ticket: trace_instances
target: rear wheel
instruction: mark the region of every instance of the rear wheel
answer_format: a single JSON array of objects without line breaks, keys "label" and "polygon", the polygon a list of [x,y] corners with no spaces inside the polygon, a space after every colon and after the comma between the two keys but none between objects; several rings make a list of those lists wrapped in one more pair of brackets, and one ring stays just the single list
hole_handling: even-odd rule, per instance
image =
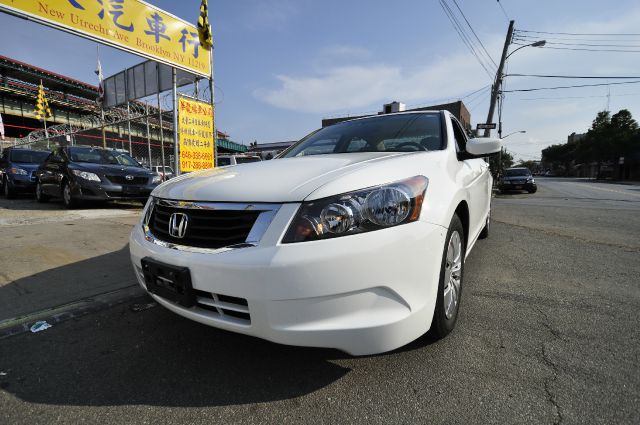
[{"label": "rear wheel", "polygon": [[70,185],[68,181],[65,181],[63,185],[62,196],[63,194],[63,202],[66,208],[71,209],[76,208],[78,204],[78,200],[72,194]]},{"label": "rear wheel", "polygon": [[458,314],[461,299],[464,270],[465,245],[464,230],[461,222],[458,216],[454,214],[448,231],[442,259],[437,298],[431,328],[429,333],[434,337],[438,339],[445,337],[454,329]]},{"label": "rear wheel", "polygon": [[50,197],[44,194],[42,188],[40,181],[38,180],[36,184],[36,198],[37,202],[42,203],[49,202],[47,201],[51,198]]}]

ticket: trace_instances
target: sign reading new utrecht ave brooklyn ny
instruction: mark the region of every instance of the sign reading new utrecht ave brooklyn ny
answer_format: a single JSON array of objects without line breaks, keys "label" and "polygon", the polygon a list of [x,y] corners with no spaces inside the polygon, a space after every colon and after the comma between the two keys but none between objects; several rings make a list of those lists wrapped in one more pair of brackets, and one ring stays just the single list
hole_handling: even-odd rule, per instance
[{"label": "sign reading new utrecht ave brooklyn ny", "polygon": [[213,109],[212,104],[180,97],[178,110],[179,118],[180,170],[186,172],[212,168],[214,165],[214,134]]},{"label": "sign reading new utrecht ave brooklyn ny", "polygon": [[[210,77],[210,60],[209,51],[201,48],[196,27],[189,23],[157,8],[139,0],[0,0],[0,10],[69,32],[74,33],[117,48],[141,55],[206,77]],[[46,39],[41,43],[46,46]]]}]

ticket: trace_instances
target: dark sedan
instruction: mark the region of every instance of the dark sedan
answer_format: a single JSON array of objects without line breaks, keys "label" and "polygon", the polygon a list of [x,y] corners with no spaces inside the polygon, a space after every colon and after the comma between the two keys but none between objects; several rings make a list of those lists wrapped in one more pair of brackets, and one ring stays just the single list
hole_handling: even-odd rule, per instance
[{"label": "dark sedan", "polygon": [[51,197],[62,197],[65,207],[72,208],[82,201],[138,200],[144,202],[160,181],[160,177],[143,167],[127,154],[119,151],[98,148],[73,146],[59,148],[52,152],[36,173],[36,197],[39,202],[45,202]]},{"label": "dark sedan", "polygon": [[525,190],[530,193],[535,193],[537,190],[537,186],[534,178],[528,168],[510,168],[505,171],[504,175],[499,182],[499,187],[500,191],[520,191]]},{"label": "dark sedan", "polygon": [[17,194],[21,192],[31,192],[35,191],[36,185],[35,173],[38,167],[48,156],[50,152],[11,147],[4,150],[0,159],[0,184],[2,189],[2,193],[9,199],[13,198]]}]

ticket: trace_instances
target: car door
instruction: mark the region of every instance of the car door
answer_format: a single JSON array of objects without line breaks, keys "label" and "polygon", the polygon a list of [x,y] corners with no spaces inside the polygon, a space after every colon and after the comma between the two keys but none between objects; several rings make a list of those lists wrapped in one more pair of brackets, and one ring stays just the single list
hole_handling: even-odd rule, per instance
[{"label": "car door", "polygon": [[466,158],[464,155],[468,139],[465,132],[462,127],[456,119],[452,117],[452,123],[454,135],[462,165],[463,171],[462,178],[463,184],[469,196],[468,200],[469,208],[469,242],[474,241],[478,234],[483,228],[485,224],[485,218],[488,212],[490,204],[491,182],[488,163],[483,158]]}]

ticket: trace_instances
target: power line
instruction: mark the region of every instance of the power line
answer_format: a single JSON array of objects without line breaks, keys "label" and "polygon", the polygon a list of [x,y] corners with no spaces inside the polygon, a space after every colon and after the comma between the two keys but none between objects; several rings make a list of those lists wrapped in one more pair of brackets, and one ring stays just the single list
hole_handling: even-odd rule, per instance
[{"label": "power line", "polygon": [[579,33],[557,32],[549,32],[539,31],[525,30],[519,29],[518,32],[539,34],[560,35],[584,36],[610,36],[614,37],[621,36],[640,36],[640,34],[636,33]]},{"label": "power line", "polygon": [[502,12],[507,20],[508,21],[510,21],[510,19],[505,9],[500,1],[501,0],[497,0],[497,2],[499,6],[502,11]]},{"label": "power line", "polygon": [[[640,45],[636,45],[610,44],[602,44],[580,43],[573,43],[555,42],[551,42],[547,41],[545,45],[551,45],[572,46],[576,46],[599,47],[621,47],[625,48],[632,47],[640,47]],[[518,38],[515,38],[516,41],[522,41],[528,44],[529,40],[522,40]],[[640,43],[640,40],[635,41]]]},{"label": "power line", "polygon": [[[538,100],[560,100],[575,99],[598,98],[608,97],[608,95],[593,95],[591,96],[571,96],[549,97],[523,98],[512,98],[515,100],[529,101]],[[624,94],[612,94],[611,97],[634,96],[640,96],[640,93],[628,93]]]},{"label": "power line", "polygon": [[[546,40],[572,41],[579,41],[602,42],[609,42],[613,41],[618,42],[639,42],[640,39],[603,39],[581,38],[554,37],[545,37]],[[524,38],[534,40],[538,40],[541,38],[538,36],[534,36],[523,34],[518,33],[518,30],[515,30],[515,38]]]},{"label": "power line", "polygon": [[[613,49],[600,49],[580,48],[558,47],[549,47],[545,46],[544,49],[565,50],[583,51],[604,52],[619,52],[636,53],[640,53],[640,50]],[[513,44],[522,46],[527,44],[519,43],[513,43]]]},{"label": "power line", "polygon": [[506,74],[505,77],[526,77],[549,78],[559,78],[582,79],[640,79],[640,76],[581,76],[559,75],[551,75],[529,74]]},{"label": "power line", "polygon": [[488,52],[481,40],[479,38],[475,31],[466,17],[466,16],[460,7],[457,1],[458,0],[453,0],[454,3],[456,7],[460,13],[470,29],[486,55],[494,65],[497,69],[497,65],[496,63]]},{"label": "power line", "polygon": [[457,20],[453,14],[453,12],[443,0],[440,0],[439,3],[441,7],[454,27],[455,32],[456,31],[463,42],[478,61],[489,77],[493,80],[494,76],[489,70],[485,64],[480,58],[474,48],[470,40],[467,36],[462,27]]},{"label": "power line", "polygon": [[593,84],[577,85],[566,86],[546,87],[523,89],[506,90],[502,91],[503,93],[510,92],[525,92],[543,90],[553,90],[558,89],[577,88],[588,87],[603,86],[640,83],[640,79],[635,81],[632,81],[608,83]]}]

